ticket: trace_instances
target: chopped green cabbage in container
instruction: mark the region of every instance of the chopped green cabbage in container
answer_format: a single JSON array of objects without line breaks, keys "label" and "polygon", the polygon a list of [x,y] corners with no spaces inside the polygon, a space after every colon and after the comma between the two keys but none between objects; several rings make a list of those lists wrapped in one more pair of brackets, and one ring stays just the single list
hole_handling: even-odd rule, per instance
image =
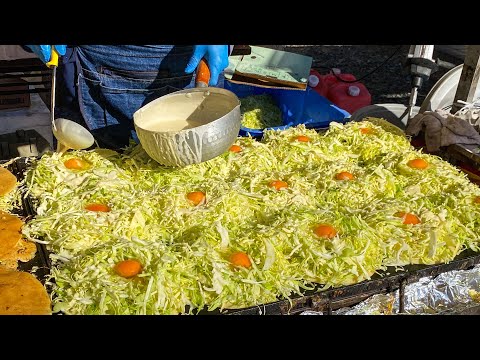
[{"label": "chopped green cabbage in container", "polygon": [[282,114],[280,109],[276,104],[272,96],[268,94],[262,94],[258,95],[251,95],[241,99],[241,112],[242,118],[241,123],[243,127],[253,129],[261,129],[273,127],[277,127],[283,125],[282,120]]},{"label": "chopped green cabbage in container", "polygon": [[[242,152],[227,152],[209,161],[183,168],[169,168],[160,165],[148,157],[140,145],[127,148],[123,154],[105,150],[71,151],[61,157],[56,153],[46,154],[29,168],[25,182],[26,189],[35,202],[37,216],[24,226],[23,232],[27,237],[45,242],[52,255],[51,283],[55,310],[70,314],[194,314],[204,309],[212,311],[253,306],[301,295],[304,291],[357,283],[390,266],[445,263],[466,249],[479,250],[480,230],[480,205],[473,200],[480,195],[480,188],[469,181],[465,174],[438,157],[414,150],[407,138],[388,132],[370,121],[343,124],[333,122],[325,133],[318,133],[302,125],[281,131],[267,130],[261,142],[248,137],[236,139]],[[131,279],[122,278],[113,271],[116,262],[133,258],[143,264],[142,273]],[[235,268],[229,262],[230,255],[238,250],[247,253],[252,263],[251,268]],[[62,163],[72,157],[80,157],[92,164],[88,170],[69,170]],[[313,231],[317,224],[331,224],[338,234],[332,239],[319,238]],[[203,191],[206,195],[206,204],[193,206],[185,196],[190,191]],[[395,214],[402,211],[416,214],[422,220],[418,225],[404,224]],[[426,170],[411,169],[406,163],[413,158],[422,158],[430,164]],[[112,211],[104,213],[85,210],[86,205],[94,202],[107,204]],[[337,181],[334,176],[341,171],[351,172],[355,178],[350,181]],[[284,180],[289,187],[278,191],[267,185],[274,180]],[[295,141],[297,135],[308,135],[310,142]],[[372,133],[362,134],[361,127],[372,127]]]}]

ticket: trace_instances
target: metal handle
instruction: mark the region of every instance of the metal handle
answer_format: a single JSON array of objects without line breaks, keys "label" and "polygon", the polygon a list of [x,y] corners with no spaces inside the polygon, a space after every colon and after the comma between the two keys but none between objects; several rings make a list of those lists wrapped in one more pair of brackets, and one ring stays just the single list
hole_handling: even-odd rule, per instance
[{"label": "metal handle", "polygon": [[59,57],[58,53],[54,47],[54,45],[51,45],[51,57],[50,61],[46,63],[46,66],[51,69],[52,69],[51,86],[51,99],[50,110],[51,120],[53,131],[57,131],[56,127],[54,119],[55,119],[55,115],[54,113],[55,109],[56,77],[56,70],[58,66]]}]

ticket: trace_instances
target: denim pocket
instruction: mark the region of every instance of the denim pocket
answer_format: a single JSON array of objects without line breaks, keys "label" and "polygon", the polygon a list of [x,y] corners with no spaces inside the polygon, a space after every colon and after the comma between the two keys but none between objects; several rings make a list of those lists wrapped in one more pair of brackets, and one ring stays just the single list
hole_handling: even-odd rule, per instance
[{"label": "denim pocket", "polygon": [[[109,148],[117,150],[122,148],[128,145],[132,130],[134,128],[130,113],[138,100],[132,102],[132,96],[128,96],[124,93],[121,99],[118,95],[122,94],[110,94],[103,89],[101,81],[92,79],[79,74],[78,81],[80,111],[88,127],[96,139],[100,147]],[[123,97],[127,97],[128,101],[122,104]]]},{"label": "denim pocket", "polygon": [[159,78],[158,74],[139,72],[129,72],[129,77],[120,77],[119,73],[105,72],[103,74],[85,71],[85,75],[79,74],[80,108],[87,124],[97,137],[101,137],[106,147],[119,148],[128,145],[129,139],[134,129],[133,120],[133,113],[151,101],[159,97],[184,88],[193,86],[192,75],[169,78]]},{"label": "denim pocket", "polygon": [[82,114],[87,125],[97,138],[104,138],[109,147],[121,147],[127,145],[133,129],[133,113],[154,99],[175,91],[194,86],[194,74],[185,74],[184,70],[192,52],[193,47],[157,46],[140,46],[130,45],[108,46],[99,45],[83,46],[77,48],[77,66],[79,70],[78,80],[79,100]]},{"label": "denim pocket", "polygon": [[99,77],[101,81],[101,85],[108,93],[123,93],[121,92],[136,94],[157,93],[161,96],[166,94],[165,89],[172,91],[179,90],[192,86],[193,82],[192,74],[187,74],[180,76],[166,76],[168,73],[145,71],[133,71],[117,70],[102,68]]},{"label": "denim pocket", "polygon": [[111,70],[100,75],[99,93],[104,109],[104,115],[107,124],[119,122],[120,118],[133,124],[133,113],[150,102],[162,96],[182,89],[191,86],[192,82],[192,75],[178,77],[164,78],[160,78],[158,74],[137,71],[128,73],[129,77],[120,77],[118,72],[113,76]]}]

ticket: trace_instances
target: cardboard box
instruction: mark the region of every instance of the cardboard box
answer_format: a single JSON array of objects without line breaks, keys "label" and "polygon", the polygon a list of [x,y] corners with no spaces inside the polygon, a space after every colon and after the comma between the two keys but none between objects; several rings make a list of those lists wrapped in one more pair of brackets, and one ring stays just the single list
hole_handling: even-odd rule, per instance
[{"label": "cardboard box", "polygon": [[9,94],[5,94],[5,92],[16,91],[27,91],[29,88],[28,82],[20,78],[0,78],[0,109],[14,109],[21,108],[30,107],[30,94],[26,92],[25,93]]},{"label": "cardboard box", "polygon": [[226,79],[234,83],[253,85],[260,87],[271,88],[297,90],[306,90],[310,71],[313,60],[312,57],[306,56],[299,54],[256,46],[250,46],[251,52],[247,55],[241,55],[229,56],[229,64],[224,73]]}]

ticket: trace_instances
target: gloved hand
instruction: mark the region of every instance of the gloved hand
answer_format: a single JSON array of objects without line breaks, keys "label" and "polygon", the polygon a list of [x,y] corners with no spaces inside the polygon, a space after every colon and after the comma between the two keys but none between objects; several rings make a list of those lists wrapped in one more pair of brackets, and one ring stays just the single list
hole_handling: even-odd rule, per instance
[{"label": "gloved hand", "polygon": [[209,85],[213,86],[217,85],[218,81],[219,74],[228,66],[228,45],[194,45],[194,52],[185,69],[185,73],[192,73],[197,67],[203,56],[206,60],[210,70],[210,78]]},{"label": "gloved hand", "polygon": [[[24,45],[26,46],[34,52],[39,58],[42,62],[46,63],[50,61],[51,57],[51,45]],[[55,48],[59,55],[63,56],[66,52],[66,45],[54,45]]]}]

